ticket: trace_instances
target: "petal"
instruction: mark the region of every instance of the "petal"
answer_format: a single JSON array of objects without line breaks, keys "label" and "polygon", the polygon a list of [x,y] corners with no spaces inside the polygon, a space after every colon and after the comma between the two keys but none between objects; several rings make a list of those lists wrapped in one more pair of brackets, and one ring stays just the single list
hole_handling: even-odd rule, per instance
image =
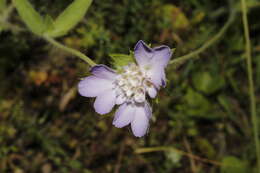
[{"label": "petal", "polygon": [[117,74],[116,75],[115,71],[108,67],[104,65],[100,64],[101,65],[95,65],[95,66],[91,68],[90,72],[94,75],[100,78],[108,79],[113,80],[116,78]]},{"label": "petal", "polygon": [[141,40],[139,41],[138,41],[134,49],[134,52],[135,58],[137,62],[140,67],[144,67],[145,65],[149,64],[150,61],[153,55],[153,50],[149,47]]},{"label": "petal", "polygon": [[107,90],[112,88],[113,86],[113,85],[112,81],[96,77],[97,76],[90,76],[83,79],[83,80],[79,82],[78,87],[79,94],[86,97],[95,97],[99,95],[101,93]]},{"label": "petal", "polygon": [[115,116],[113,121],[113,125],[117,127],[117,128],[121,128],[127,125],[133,120],[135,111],[135,107],[131,104],[125,103],[124,104],[120,106],[118,110],[116,111]]},{"label": "petal", "polygon": [[114,90],[113,89],[109,89],[109,90],[104,91],[102,94],[98,95],[94,103],[94,107],[96,112],[100,114],[105,114],[110,112],[115,104],[116,99],[116,95]]},{"label": "petal", "polygon": [[143,72],[147,74],[147,75],[156,86],[158,88],[161,86],[165,86],[166,82],[165,74],[164,70],[168,63],[172,55],[172,53],[171,49],[167,46],[163,45],[158,47],[153,48],[153,49],[147,46],[143,41],[139,41],[136,45],[134,51],[136,60],[139,66]]},{"label": "petal", "polygon": [[151,86],[147,88],[147,91],[149,95],[151,98],[155,98],[157,94],[157,91],[155,87],[153,86]]},{"label": "petal", "polygon": [[152,109],[149,103],[146,101],[145,103],[145,107],[146,115],[149,119],[152,117]]},{"label": "petal", "polygon": [[147,73],[151,80],[157,87],[164,86],[166,85],[165,68],[167,65],[172,55],[172,53],[171,49],[167,46],[162,46],[154,48],[154,55],[151,61],[150,69],[148,71],[148,73]]},{"label": "petal", "polygon": [[113,125],[116,125],[114,123],[119,117],[125,109],[127,105],[127,103],[125,103],[120,106],[119,107],[115,113],[115,114],[113,121]]},{"label": "petal", "polygon": [[166,85],[166,81],[164,69],[162,66],[158,66],[153,68],[152,68],[147,71],[146,73],[148,77],[148,79],[149,77],[151,81],[159,90],[160,86],[164,86],[163,87]]},{"label": "petal", "polygon": [[135,115],[133,121],[131,122],[131,126],[133,133],[136,137],[141,137],[145,135],[148,129],[149,123],[149,118],[151,115],[150,109],[147,108],[145,103],[141,106],[136,106]]},{"label": "petal", "polygon": [[158,66],[163,65],[161,66],[166,67],[172,55],[172,51],[171,50],[168,46],[163,45],[158,47],[153,48],[154,52],[154,54],[152,60],[153,66]]}]

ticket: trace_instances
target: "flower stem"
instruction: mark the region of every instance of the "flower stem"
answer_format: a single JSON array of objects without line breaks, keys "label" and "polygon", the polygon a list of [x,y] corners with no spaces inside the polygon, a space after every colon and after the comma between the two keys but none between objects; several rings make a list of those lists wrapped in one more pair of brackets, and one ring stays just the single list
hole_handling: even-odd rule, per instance
[{"label": "flower stem", "polygon": [[135,152],[136,154],[140,154],[154,152],[161,152],[159,151],[171,152],[169,151],[176,152],[178,154],[186,156],[195,160],[197,160],[205,163],[209,163],[213,165],[219,166],[223,166],[220,162],[212,160],[206,159],[207,158],[202,158],[198,156],[194,155],[190,153],[185,152],[169,146],[161,146],[157,147],[153,147],[141,148],[136,149]]},{"label": "flower stem", "polygon": [[171,61],[170,60],[170,64],[177,64],[179,65],[183,63],[187,60],[191,59],[195,57],[204,51],[219,40],[225,33],[227,30],[231,25],[234,20],[236,12],[236,10],[234,9],[230,9],[231,11],[228,19],[224,26],[221,29],[216,35],[206,42],[206,43],[196,50],[190,53],[175,59]]},{"label": "flower stem", "polygon": [[259,138],[258,129],[258,125],[256,109],[256,105],[254,89],[253,73],[252,66],[251,47],[249,32],[247,14],[246,0],[241,0],[242,16],[244,31],[245,41],[246,43],[245,48],[247,67],[248,78],[249,86],[250,101],[251,113],[251,121],[252,119],[254,137],[256,150],[257,162],[258,169],[258,173],[260,173],[260,150],[259,141],[258,136]]},{"label": "flower stem", "polygon": [[67,47],[64,45],[63,45],[52,38],[45,36],[43,38],[50,43],[55,46],[69,53],[78,57],[86,62],[91,66],[95,66],[97,64],[93,61],[88,57],[82,53],[72,48],[68,47]]}]

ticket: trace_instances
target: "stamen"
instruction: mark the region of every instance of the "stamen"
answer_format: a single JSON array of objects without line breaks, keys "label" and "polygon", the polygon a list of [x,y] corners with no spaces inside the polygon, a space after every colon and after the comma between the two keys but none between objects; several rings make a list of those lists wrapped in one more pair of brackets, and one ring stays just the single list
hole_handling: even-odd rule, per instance
[{"label": "stamen", "polygon": [[[123,96],[126,101],[132,102],[136,102],[141,103],[145,101],[145,94],[148,88],[153,84],[149,83],[149,82],[145,75],[144,75],[136,64],[132,63],[127,66],[125,66],[123,72],[119,75],[118,76],[116,82],[115,80],[115,85],[116,93],[118,93],[118,98],[119,96],[121,97]],[[119,102],[122,100],[120,99],[121,100],[117,102]]]}]

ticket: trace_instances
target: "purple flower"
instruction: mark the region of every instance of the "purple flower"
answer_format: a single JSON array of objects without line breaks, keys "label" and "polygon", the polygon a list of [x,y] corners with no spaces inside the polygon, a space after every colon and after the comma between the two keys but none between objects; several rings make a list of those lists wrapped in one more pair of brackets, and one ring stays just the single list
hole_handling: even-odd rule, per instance
[{"label": "purple flower", "polygon": [[120,105],[115,114],[113,125],[119,128],[121,128],[130,124],[134,135],[138,137],[141,137],[146,134],[149,124],[149,120],[152,115],[152,110],[146,99],[146,92],[151,98],[155,98],[160,87],[165,87],[166,83],[165,68],[168,63],[172,53],[171,49],[167,46],[161,46],[153,48],[148,47],[143,41],[138,41],[135,47],[134,52],[135,59],[137,64],[133,63],[123,67],[122,71],[118,73],[112,69],[104,65],[97,65],[91,68],[92,75],[83,79],[78,86],[79,93],[83,96],[88,97],[96,97],[94,104],[95,111],[100,114],[105,114],[110,112],[115,105]]}]

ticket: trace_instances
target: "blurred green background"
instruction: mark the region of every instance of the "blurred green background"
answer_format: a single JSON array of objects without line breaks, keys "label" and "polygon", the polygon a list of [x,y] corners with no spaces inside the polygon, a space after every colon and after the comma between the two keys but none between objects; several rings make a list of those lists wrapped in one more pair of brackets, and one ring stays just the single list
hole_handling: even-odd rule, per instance
[{"label": "blurred green background", "polygon": [[[118,129],[112,126],[113,113],[101,116],[94,112],[93,106],[93,99],[86,98],[79,95],[76,88],[80,78],[89,75],[89,66],[82,61],[51,45],[31,33],[22,22],[15,9],[11,10],[6,23],[2,22],[3,16],[7,8],[4,4],[0,4],[0,127],[0,173],[94,173],[119,172],[134,173],[138,172],[161,173],[175,172],[188,173],[247,173],[256,172],[256,155],[251,123],[247,73],[246,68],[244,46],[244,34],[241,17],[240,1],[234,1],[231,8],[237,10],[235,18],[227,32],[217,43],[199,55],[198,59],[190,60],[178,67],[168,66],[167,71],[167,87],[159,92],[158,100],[152,101],[153,117],[150,123],[149,133],[144,138],[137,138],[133,136],[129,127]],[[154,46],[164,44],[176,49],[172,59],[188,53],[202,45],[216,34],[226,22],[230,12],[229,3],[225,0],[212,1],[206,0],[106,0],[102,1],[94,0],[83,20],[72,31],[57,40],[62,43],[79,50],[97,62],[113,66],[109,53],[127,53],[134,48],[135,43],[141,39]],[[260,2],[256,0],[248,0],[249,18],[257,105],[260,105]],[[48,14],[55,18],[73,0],[29,0],[41,15]],[[159,151],[139,154],[135,152],[138,148],[166,146],[176,150]],[[12,4],[7,0],[7,6]],[[258,116],[260,110],[257,106]]]}]

